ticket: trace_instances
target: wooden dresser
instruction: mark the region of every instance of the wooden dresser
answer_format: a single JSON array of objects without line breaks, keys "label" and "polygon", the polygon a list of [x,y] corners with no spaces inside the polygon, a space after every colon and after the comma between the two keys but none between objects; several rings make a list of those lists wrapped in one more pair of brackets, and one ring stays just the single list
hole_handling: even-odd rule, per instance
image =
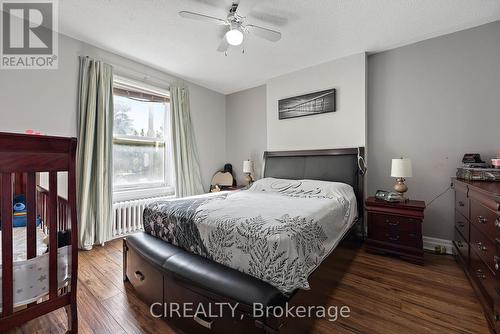
[{"label": "wooden dresser", "polygon": [[452,179],[455,191],[455,224],[454,251],[458,260],[462,265],[479,299],[491,330],[500,334],[500,297],[499,293],[500,263],[500,182],[465,181]]}]

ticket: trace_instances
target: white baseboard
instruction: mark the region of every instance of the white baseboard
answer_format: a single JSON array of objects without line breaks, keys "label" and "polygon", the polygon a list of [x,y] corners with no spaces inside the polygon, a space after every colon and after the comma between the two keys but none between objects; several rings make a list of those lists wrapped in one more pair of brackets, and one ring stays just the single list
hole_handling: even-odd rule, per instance
[{"label": "white baseboard", "polygon": [[426,250],[434,251],[435,250],[435,246],[442,246],[446,247],[446,254],[447,254],[451,255],[452,253],[453,245],[451,240],[442,239],[423,236],[423,248]]}]

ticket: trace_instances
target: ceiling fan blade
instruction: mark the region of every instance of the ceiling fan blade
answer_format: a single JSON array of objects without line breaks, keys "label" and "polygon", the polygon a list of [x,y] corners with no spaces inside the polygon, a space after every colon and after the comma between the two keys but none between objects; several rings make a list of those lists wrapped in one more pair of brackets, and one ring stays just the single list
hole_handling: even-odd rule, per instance
[{"label": "ceiling fan blade", "polygon": [[250,33],[254,34],[254,35],[272,42],[276,42],[280,40],[281,38],[281,33],[277,31],[266,28],[253,25],[247,25],[246,27],[249,29]]},{"label": "ceiling fan blade", "polygon": [[236,12],[236,14],[242,17],[246,17],[248,14],[257,3],[261,1],[262,0],[239,0],[238,5]]},{"label": "ceiling fan blade", "polygon": [[223,37],[220,44],[219,45],[217,49],[218,52],[225,52],[227,51],[229,47],[229,43],[227,41],[225,37]]},{"label": "ceiling fan blade", "polygon": [[179,14],[181,17],[207,22],[214,23],[220,25],[225,25],[227,24],[226,20],[225,20],[207,15],[192,12],[186,11],[180,11]]}]

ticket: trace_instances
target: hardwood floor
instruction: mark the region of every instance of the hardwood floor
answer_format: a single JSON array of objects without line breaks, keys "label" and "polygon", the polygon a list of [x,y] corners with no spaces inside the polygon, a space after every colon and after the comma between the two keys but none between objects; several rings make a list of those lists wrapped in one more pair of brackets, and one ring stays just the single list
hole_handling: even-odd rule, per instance
[{"label": "hardwood floor", "polygon": [[[335,323],[324,319],[290,319],[286,327],[286,332],[309,333],[481,333],[488,333],[487,325],[477,300],[463,272],[451,256],[443,256],[425,253],[425,267],[418,266],[393,258],[366,253],[362,248],[353,249],[341,247],[312,276],[310,280],[312,291],[300,291],[294,302],[302,305],[349,306],[351,313],[350,318],[339,318]],[[149,307],[140,301],[129,284],[122,281],[122,253],[121,240],[115,240],[102,247],[96,247],[91,251],[79,253],[79,276],[78,297],[79,327],[80,333],[176,333],[165,321],[154,319],[149,315]],[[66,314],[62,309],[14,329],[8,333],[64,333],[66,329]]]}]

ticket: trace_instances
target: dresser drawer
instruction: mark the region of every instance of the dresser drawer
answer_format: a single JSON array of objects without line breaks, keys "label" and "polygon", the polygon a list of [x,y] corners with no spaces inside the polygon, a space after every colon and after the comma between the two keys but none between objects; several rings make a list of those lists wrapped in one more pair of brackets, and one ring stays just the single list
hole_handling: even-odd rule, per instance
[{"label": "dresser drawer", "polygon": [[500,234],[499,230],[496,226],[497,223],[499,223],[499,217],[498,213],[488,208],[475,199],[471,199],[471,208],[470,221],[472,226],[475,226],[489,238],[493,243]]},{"label": "dresser drawer", "polygon": [[469,264],[469,246],[468,242],[464,240],[463,236],[459,232],[456,228],[453,242],[455,247],[455,252],[460,256],[466,266]]},{"label": "dresser drawer", "polygon": [[470,204],[469,199],[467,196],[467,188],[456,185],[455,190],[455,206],[456,210],[460,212],[463,216],[468,217],[469,217],[469,210]]},{"label": "dresser drawer", "polygon": [[487,266],[482,260],[475,249],[471,247],[470,252],[470,274],[476,282],[483,293],[484,299],[492,312],[494,305],[494,301],[497,295],[496,288],[496,279],[495,275],[491,272]]},{"label": "dresser drawer", "polygon": [[468,219],[463,216],[459,211],[455,211],[455,228],[460,232],[463,237],[467,242],[469,241],[470,229],[470,225]]},{"label": "dresser drawer", "polygon": [[496,250],[495,243],[491,242],[489,238],[487,238],[480,232],[478,230],[475,226],[471,226],[470,237],[470,247],[475,250],[477,254],[489,268],[494,274],[496,272],[495,268],[496,258]]},{"label": "dresser drawer", "polygon": [[369,216],[368,237],[371,239],[393,244],[416,248],[422,248],[421,222],[415,219],[396,216],[370,213]]}]

